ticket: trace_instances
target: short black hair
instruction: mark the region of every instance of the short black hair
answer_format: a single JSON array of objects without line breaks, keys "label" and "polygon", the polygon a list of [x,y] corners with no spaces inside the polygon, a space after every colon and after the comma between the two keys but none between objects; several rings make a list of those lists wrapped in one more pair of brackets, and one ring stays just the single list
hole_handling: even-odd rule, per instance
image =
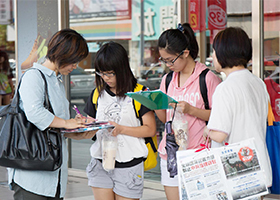
[{"label": "short black hair", "polygon": [[58,67],[61,68],[71,64],[75,64],[81,61],[85,58],[86,58],[89,52],[86,40],[78,33],[74,30],[70,29],[62,29],[54,34],[51,38],[48,44],[48,49],[46,57],[48,59],[52,62],[58,64]]},{"label": "short black hair", "polygon": [[[103,45],[98,51],[95,58],[94,65],[96,72],[100,72],[113,71],[116,76],[116,95],[120,97],[125,97],[125,93],[133,91],[137,84],[137,80],[133,74],[130,67],[128,55],[125,49],[121,44],[112,41]],[[102,91],[106,88],[106,84],[100,76],[96,75],[96,82],[97,88],[100,94],[102,94]]]},{"label": "short black hair", "polygon": [[219,32],[215,37],[213,43],[213,48],[215,51],[217,59],[222,68],[226,68],[227,67],[231,68],[234,66],[242,65],[246,68],[247,67],[247,63],[251,60],[252,56],[252,45],[250,40],[247,34],[244,30],[239,27],[229,27]]},{"label": "short black hair", "polygon": [[169,29],[163,32],[160,36],[158,40],[158,47],[159,49],[163,48],[168,52],[166,53],[175,54],[173,55],[179,54],[184,50],[189,50],[190,52],[191,57],[195,60],[197,58],[199,49],[197,41],[194,32],[191,27],[189,23],[185,23],[181,26],[183,27],[183,31],[182,31],[178,29]]}]

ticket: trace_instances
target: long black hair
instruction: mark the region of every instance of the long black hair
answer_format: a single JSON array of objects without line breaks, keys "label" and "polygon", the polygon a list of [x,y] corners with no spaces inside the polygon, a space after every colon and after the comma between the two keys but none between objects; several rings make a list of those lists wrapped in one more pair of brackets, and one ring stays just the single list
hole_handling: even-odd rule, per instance
[{"label": "long black hair", "polygon": [[[120,97],[125,97],[125,93],[128,92],[133,91],[137,84],[137,80],[134,76],[131,70],[127,53],[123,46],[115,42],[112,41],[105,44],[101,47],[97,53],[95,58],[94,65],[96,72],[100,72],[113,71],[116,77],[116,95]],[[96,85],[100,95],[105,88],[106,84],[100,76],[96,75]]]},{"label": "long black hair", "polygon": [[186,49],[190,51],[190,56],[195,60],[197,57],[199,49],[198,44],[193,31],[189,23],[184,23],[182,26],[181,30],[177,29],[169,29],[163,32],[159,38],[158,41],[158,47],[159,49],[163,48],[164,49],[170,54],[175,54],[173,55],[180,54],[183,50],[187,50]]}]

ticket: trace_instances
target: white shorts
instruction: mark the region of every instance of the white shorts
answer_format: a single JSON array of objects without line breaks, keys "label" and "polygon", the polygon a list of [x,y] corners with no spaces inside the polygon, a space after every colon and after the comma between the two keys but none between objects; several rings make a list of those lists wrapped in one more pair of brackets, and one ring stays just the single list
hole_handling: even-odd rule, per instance
[{"label": "white shorts", "polygon": [[172,187],[179,186],[178,182],[178,178],[177,174],[174,178],[170,178],[169,173],[167,170],[167,161],[161,158],[160,164],[161,170],[161,184],[165,186],[170,186]]}]

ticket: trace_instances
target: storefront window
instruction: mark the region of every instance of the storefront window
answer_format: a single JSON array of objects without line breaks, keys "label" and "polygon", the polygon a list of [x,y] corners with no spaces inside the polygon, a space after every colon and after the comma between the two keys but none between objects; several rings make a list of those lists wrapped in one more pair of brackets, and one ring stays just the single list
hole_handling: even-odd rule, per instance
[{"label": "storefront window", "polygon": [[[202,62],[214,72],[222,79],[226,77],[222,74],[215,72],[212,60],[212,45],[213,39],[217,33],[227,27],[240,27],[245,30],[251,39],[254,27],[252,23],[252,0],[209,0],[205,1],[197,0],[190,0],[185,2],[173,0],[155,1],[144,1],[144,10],[142,14],[144,23],[144,41],[141,45],[141,12],[140,5],[141,1],[121,0],[123,1],[105,1],[99,5],[91,5],[97,3],[92,3],[86,6],[82,1],[74,5],[70,0],[70,27],[81,33],[87,39],[88,43],[93,45],[89,58],[79,66],[85,71],[94,72],[94,57],[97,51],[103,43],[112,40],[122,44],[127,50],[129,56],[131,68],[139,82],[147,86],[151,89],[159,89],[162,76],[168,72],[168,68],[158,61],[159,53],[157,47],[157,40],[162,32],[169,28],[177,28],[178,23],[189,22],[194,30],[198,40],[200,52],[197,61]],[[265,7],[265,14],[264,25],[265,29],[264,40],[265,77],[269,76],[279,69],[279,29],[277,25],[278,15],[280,10],[276,0],[264,1]],[[89,153],[84,153],[84,149],[88,149],[93,142],[89,140],[82,141],[73,141],[73,150],[72,167],[84,170],[90,158]],[[86,99],[83,95],[78,95],[79,98],[74,98],[75,94],[71,90],[71,107],[75,104],[79,106],[81,111],[83,109]],[[89,84],[93,88],[92,83],[88,83],[82,78],[80,84],[71,79],[72,88],[84,84]],[[158,124],[158,134],[159,142],[161,139],[161,134],[164,129],[163,125],[160,121]],[[150,171],[155,174],[159,173],[159,166]],[[91,76],[95,76],[92,74],[86,74],[82,77]],[[104,7],[105,3],[112,6]],[[252,66],[248,65],[249,70],[252,70]],[[121,3],[123,7],[118,7]]]},{"label": "storefront window", "polygon": [[270,97],[273,112],[276,121],[280,121],[280,85],[279,81],[280,77],[280,67],[279,62],[280,56],[279,51],[280,53],[280,45],[279,41],[280,33],[280,29],[279,25],[280,19],[280,6],[278,0],[268,0],[264,2],[264,80],[266,84]]}]

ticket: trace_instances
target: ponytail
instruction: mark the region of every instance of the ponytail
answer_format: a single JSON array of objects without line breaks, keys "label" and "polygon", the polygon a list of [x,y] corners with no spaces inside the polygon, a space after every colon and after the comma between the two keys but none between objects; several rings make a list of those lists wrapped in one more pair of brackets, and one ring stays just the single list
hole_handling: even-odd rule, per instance
[{"label": "ponytail", "polygon": [[163,32],[159,38],[158,43],[158,47],[160,48],[164,48],[168,53],[173,54],[178,54],[187,49],[188,50],[190,51],[190,56],[195,60],[197,57],[199,49],[198,44],[193,31],[189,23],[184,23],[183,25],[179,24],[177,29],[169,29]]}]

